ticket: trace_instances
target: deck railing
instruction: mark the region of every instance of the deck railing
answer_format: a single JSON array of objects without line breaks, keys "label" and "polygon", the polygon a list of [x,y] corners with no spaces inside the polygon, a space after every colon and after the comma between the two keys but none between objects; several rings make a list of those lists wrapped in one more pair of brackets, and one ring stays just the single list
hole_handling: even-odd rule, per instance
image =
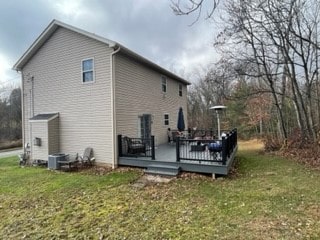
[{"label": "deck railing", "polygon": [[182,136],[185,138],[189,139],[193,139],[198,137],[205,138],[215,138],[214,132],[211,128],[210,130],[199,129],[193,130],[195,129],[189,129],[187,130],[182,131],[176,130],[171,130],[173,139],[174,143],[175,142],[177,137]]},{"label": "deck railing", "polygon": [[133,138],[125,136],[119,135],[118,136],[118,151],[119,157],[143,157],[150,158],[155,161],[155,145],[154,136],[151,136],[151,138]]},{"label": "deck railing", "polygon": [[211,163],[216,162],[214,163],[221,162],[222,164],[222,160],[221,149],[218,149],[214,151],[213,150],[209,150],[209,145],[213,143],[214,143],[218,146],[222,146],[221,144],[222,140],[215,140],[199,139],[199,140],[179,138],[176,143],[176,158],[177,162],[182,162],[197,163],[201,164],[202,163]]},{"label": "deck railing", "polygon": [[202,163],[206,164],[215,163],[220,163],[226,165],[227,160],[231,155],[237,145],[237,130],[235,129],[227,133],[221,140],[217,139],[207,139],[203,138],[193,139],[182,138],[178,137],[176,143],[176,156],[177,162],[184,162],[197,163],[201,164]]},{"label": "deck railing", "polygon": [[[237,145],[237,130],[233,129],[220,139],[214,139],[207,134],[202,137],[188,138],[188,136],[184,137],[177,137],[176,142],[176,153],[175,162],[181,162],[199,164],[217,164],[226,165],[228,161],[234,152]],[[128,157],[146,159],[151,158],[152,160],[156,160],[155,151],[155,140],[153,135],[150,139],[142,138],[131,138],[126,136],[118,135],[118,149],[119,157]]]}]

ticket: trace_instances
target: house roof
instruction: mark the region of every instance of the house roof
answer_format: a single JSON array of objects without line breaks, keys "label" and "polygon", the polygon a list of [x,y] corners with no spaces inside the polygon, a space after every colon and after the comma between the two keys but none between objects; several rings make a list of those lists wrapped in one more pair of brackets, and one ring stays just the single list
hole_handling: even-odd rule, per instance
[{"label": "house roof", "polygon": [[83,30],[56,20],[53,20],[40,35],[27,50],[20,58],[13,67],[14,70],[21,71],[24,66],[33,56],[38,50],[51,36],[55,32],[57,28],[61,27],[78,33],[106,44],[110,47],[121,52],[150,67],[156,70],[169,77],[179,81],[184,84],[189,85],[191,83],[173,73],[147,59],[116,42],[89,32]]},{"label": "house roof", "polygon": [[59,116],[59,113],[50,113],[46,114],[40,114],[36,115],[29,119],[29,121],[49,121],[53,119],[54,119]]}]

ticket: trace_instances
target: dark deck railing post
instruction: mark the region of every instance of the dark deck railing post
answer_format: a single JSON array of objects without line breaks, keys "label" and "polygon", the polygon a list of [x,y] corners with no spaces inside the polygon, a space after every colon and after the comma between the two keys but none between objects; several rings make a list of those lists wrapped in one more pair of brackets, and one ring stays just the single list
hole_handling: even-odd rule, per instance
[{"label": "dark deck railing post", "polygon": [[155,161],[155,137],[153,136],[151,136],[151,151],[152,157],[151,155],[153,161],[154,159]]},{"label": "dark deck railing post", "polygon": [[234,150],[236,146],[236,136],[237,132],[236,134],[236,129],[233,129],[233,146],[232,146]]},{"label": "dark deck railing post", "polygon": [[237,146],[237,128],[235,128],[235,146]]},{"label": "dark deck railing post", "polygon": [[191,128],[188,128],[188,132],[187,139],[191,139],[192,137],[191,132]]},{"label": "dark deck railing post", "polygon": [[179,162],[180,162],[180,137],[177,137],[176,140],[176,161]]},{"label": "dark deck railing post", "polygon": [[119,157],[122,157],[123,156],[122,149],[122,135],[118,135],[118,153]]},{"label": "dark deck railing post", "polygon": [[227,157],[230,157],[231,151],[231,142],[232,138],[231,140],[231,134],[229,133],[226,134],[227,149]]},{"label": "dark deck railing post", "polygon": [[223,165],[226,165],[227,157],[227,140],[223,135],[222,140],[222,150],[221,155],[222,153],[222,159]]},{"label": "dark deck railing post", "polygon": [[230,150],[228,151],[230,151],[230,155],[232,153],[235,145],[235,133],[233,129],[230,133],[230,147],[229,145]]}]

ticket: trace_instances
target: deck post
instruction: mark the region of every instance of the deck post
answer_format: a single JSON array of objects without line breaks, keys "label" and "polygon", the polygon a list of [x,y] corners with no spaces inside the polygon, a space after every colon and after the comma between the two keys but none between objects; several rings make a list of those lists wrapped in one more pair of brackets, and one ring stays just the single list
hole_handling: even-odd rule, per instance
[{"label": "deck post", "polygon": [[118,153],[119,157],[122,157],[123,156],[122,151],[122,135],[120,135],[122,134],[118,135]]},{"label": "deck post", "polygon": [[216,178],[216,174],[214,173],[212,173],[212,179],[215,180]]},{"label": "deck post", "polygon": [[177,137],[176,140],[176,161],[179,162],[180,162],[180,137]]},{"label": "deck post", "polygon": [[223,165],[226,165],[227,157],[227,140],[223,135],[222,140],[222,159]]},{"label": "deck post", "polygon": [[151,139],[151,148],[152,160],[155,160],[155,140],[154,142],[155,138],[152,134]]}]

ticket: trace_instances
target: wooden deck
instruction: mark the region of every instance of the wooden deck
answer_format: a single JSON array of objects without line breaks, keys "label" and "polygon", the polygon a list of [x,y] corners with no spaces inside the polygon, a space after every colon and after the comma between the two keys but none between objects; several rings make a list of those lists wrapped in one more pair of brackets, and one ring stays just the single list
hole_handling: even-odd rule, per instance
[{"label": "wooden deck", "polygon": [[[226,164],[222,164],[221,162],[209,161],[205,161],[205,158],[201,159],[201,155],[199,159],[199,154],[208,154],[205,152],[196,152],[191,154],[197,154],[197,160],[192,161],[188,160],[182,160],[179,162],[176,161],[177,158],[176,153],[176,144],[163,144],[165,145],[160,145],[155,148],[155,161],[143,156],[131,157],[119,157],[118,165],[127,166],[132,166],[146,168],[151,165],[157,164],[169,166],[179,167],[182,171],[202,173],[219,174],[223,175],[227,175],[234,161],[237,150],[237,146],[233,151],[227,159]],[[189,149],[185,149],[185,151],[190,151]],[[184,148],[182,145],[182,149]]]}]

